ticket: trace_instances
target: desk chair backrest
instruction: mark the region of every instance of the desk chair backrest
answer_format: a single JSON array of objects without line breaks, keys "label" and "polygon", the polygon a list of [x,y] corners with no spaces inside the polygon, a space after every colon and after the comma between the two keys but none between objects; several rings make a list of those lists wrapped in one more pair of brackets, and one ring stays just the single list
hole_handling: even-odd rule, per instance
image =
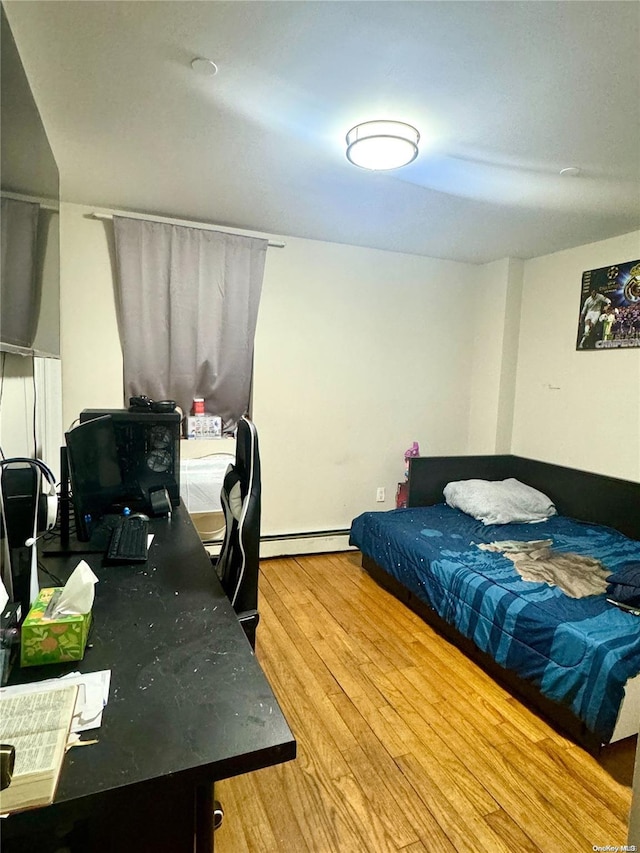
[{"label": "desk chair backrest", "polygon": [[225,516],[226,528],[223,544],[216,566],[216,570],[226,594],[239,615],[257,609],[261,505],[261,478],[257,431],[255,425],[245,416],[238,421],[236,444],[236,460],[234,465],[230,465],[225,476],[221,493],[221,501]]}]

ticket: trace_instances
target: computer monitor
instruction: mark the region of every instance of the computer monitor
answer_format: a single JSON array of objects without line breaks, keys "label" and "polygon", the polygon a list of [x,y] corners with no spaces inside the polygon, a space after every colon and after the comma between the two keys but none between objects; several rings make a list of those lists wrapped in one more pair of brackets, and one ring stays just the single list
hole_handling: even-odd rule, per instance
[{"label": "computer monitor", "polygon": [[124,497],[124,488],[113,423],[111,417],[107,416],[81,423],[65,434],[68,462],[77,537],[80,541],[89,541],[92,531],[103,515],[113,509],[114,505]]}]

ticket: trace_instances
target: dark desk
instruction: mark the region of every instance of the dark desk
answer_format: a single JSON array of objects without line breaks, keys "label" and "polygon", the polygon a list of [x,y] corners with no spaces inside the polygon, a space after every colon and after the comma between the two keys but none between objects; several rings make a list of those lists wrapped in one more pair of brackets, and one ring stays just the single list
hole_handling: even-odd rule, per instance
[{"label": "dark desk", "polygon": [[[193,833],[198,837],[198,849],[210,851],[212,782],[295,758],[296,744],[278,703],[222,590],[207,555],[183,506],[169,519],[152,520],[151,530],[155,535],[146,564],[103,567],[101,555],[84,555],[100,580],[96,587],[93,624],[84,661],[17,671],[11,681],[44,679],[71,671],[111,670],[111,687],[96,745],[72,749],[66,756],[54,806],[14,815],[2,823],[3,850],[24,849],[11,840],[40,827],[48,835],[54,825],[82,818],[77,849],[90,853],[94,851],[193,851]],[[48,558],[46,566],[64,579],[78,562],[78,558]]]}]

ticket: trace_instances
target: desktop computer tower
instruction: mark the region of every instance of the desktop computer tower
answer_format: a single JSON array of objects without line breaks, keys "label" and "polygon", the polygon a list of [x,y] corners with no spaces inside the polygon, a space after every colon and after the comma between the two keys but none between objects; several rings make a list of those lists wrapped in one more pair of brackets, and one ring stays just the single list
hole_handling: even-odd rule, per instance
[{"label": "desktop computer tower", "polygon": [[147,501],[150,492],[163,487],[167,489],[172,505],[178,506],[180,498],[180,452],[181,418],[179,413],[132,412],[127,410],[101,409],[85,409],[79,414],[81,423],[108,415],[112,417],[124,488],[133,495],[142,494]]}]

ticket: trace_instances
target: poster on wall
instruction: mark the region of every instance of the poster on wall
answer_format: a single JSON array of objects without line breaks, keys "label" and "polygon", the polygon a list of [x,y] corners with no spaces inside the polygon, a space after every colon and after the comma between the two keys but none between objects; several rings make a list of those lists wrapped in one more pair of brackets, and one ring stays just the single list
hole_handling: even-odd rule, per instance
[{"label": "poster on wall", "polygon": [[640,347],[640,260],[635,260],[583,272],[582,281],[577,340],[577,350],[598,350]]}]

